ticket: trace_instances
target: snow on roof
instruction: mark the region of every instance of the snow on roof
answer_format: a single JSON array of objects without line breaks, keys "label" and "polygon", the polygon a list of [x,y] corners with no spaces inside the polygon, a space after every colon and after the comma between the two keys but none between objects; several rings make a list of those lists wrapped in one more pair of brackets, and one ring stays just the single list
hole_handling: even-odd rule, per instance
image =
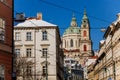
[{"label": "snow on roof", "polygon": [[102,45],[105,41],[106,40],[101,40],[100,42]]},{"label": "snow on roof", "polygon": [[34,27],[39,26],[37,27],[48,26],[58,26],[54,24],[52,24],[43,20],[31,19],[30,20],[26,20],[23,22],[16,25],[15,27]]}]

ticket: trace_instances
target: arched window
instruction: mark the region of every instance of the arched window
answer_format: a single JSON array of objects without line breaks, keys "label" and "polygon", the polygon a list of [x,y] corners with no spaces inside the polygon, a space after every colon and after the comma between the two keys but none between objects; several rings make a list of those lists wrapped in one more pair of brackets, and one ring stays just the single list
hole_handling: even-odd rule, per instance
[{"label": "arched window", "polygon": [[84,38],[85,37],[87,36],[87,32],[85,30],[83,33]]},{"label": "arched window", "polygon": [[87,47],[88,46],[84,45],[84,51],[87,51]]},{"label": "arched window", "polygon": [[64,42],[65,47],[66,49],[66,39]]},{"label": "arched window", "polygon": [[73,47],[73,40],[71,38],[70,43],[70,47]]}]

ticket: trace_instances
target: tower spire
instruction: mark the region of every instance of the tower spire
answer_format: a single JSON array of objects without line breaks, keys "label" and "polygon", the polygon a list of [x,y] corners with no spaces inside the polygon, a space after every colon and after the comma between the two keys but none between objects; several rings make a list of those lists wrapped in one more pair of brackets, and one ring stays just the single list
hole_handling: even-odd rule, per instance
[{"label": "tower spire", "polygon": [[73,11],[73,15],[71,23],[71,27],[77,27],[77,24],[74,12]]},{"label": "tower spire", "polygon": [[88,19],[87,15],[86,8],[84,8],[84,14],[82,19]]},{"label": "tower spire", "polygon": [[86,8],[84,8],[84,15],[87,15]]}]

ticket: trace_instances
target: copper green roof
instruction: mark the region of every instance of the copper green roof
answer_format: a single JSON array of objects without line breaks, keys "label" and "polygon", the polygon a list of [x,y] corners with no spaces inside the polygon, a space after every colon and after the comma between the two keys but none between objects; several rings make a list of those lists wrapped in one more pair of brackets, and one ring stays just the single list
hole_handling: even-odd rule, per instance
[{"label": "copper green roof", "polygon": [[69,27],[69,28],[65,30],[64,35],[69,34],[80,34],[80,28],[78,27]]},{"label": "copper green roof", "polygon": [[73,17],[69,28],[65,30],[64,35],[69,34],[80,34],[80,29],[77,25],[77,22],[75,17],[73,13]]}]

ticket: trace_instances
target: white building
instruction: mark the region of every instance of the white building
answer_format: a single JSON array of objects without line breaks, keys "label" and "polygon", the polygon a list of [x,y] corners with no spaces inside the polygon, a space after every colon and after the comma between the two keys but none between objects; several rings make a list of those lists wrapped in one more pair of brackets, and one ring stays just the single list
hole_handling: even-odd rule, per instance
[{"label": "white building", "polygon": [[[63,65],[63,56],[62,52],[59,47],[61,43],[59,32],[58,26],[47,22],[43,20],[42,19],[42,15],[43,14],[39,13],[37,14],[37,18],[29,18],[23,22],[18,24],[15,26],[14,27],[14,36],[15,52],[18,56],[19,53],[19,56],[26,59],[26,61],[28,61],[30,60],[33,64],[30,66],[27,65],[26,73],[31,73],[31,75],[25,74],[24,76],[31,76],[31,79],[29,80],[43,80],[47,77],[44,76],[47,76],[46,74],[46,70],[48,74],[48,76],[48,80],[62,80],[63,78],[63,73],[62,69]],[[22,73],[21,75],[17,75],[17,79],[19,80],[23,80],[23,75]],[[46,69],[46,64],[47,65],[47,71]],[[46,61],[47,58],[47,63]]]}]

